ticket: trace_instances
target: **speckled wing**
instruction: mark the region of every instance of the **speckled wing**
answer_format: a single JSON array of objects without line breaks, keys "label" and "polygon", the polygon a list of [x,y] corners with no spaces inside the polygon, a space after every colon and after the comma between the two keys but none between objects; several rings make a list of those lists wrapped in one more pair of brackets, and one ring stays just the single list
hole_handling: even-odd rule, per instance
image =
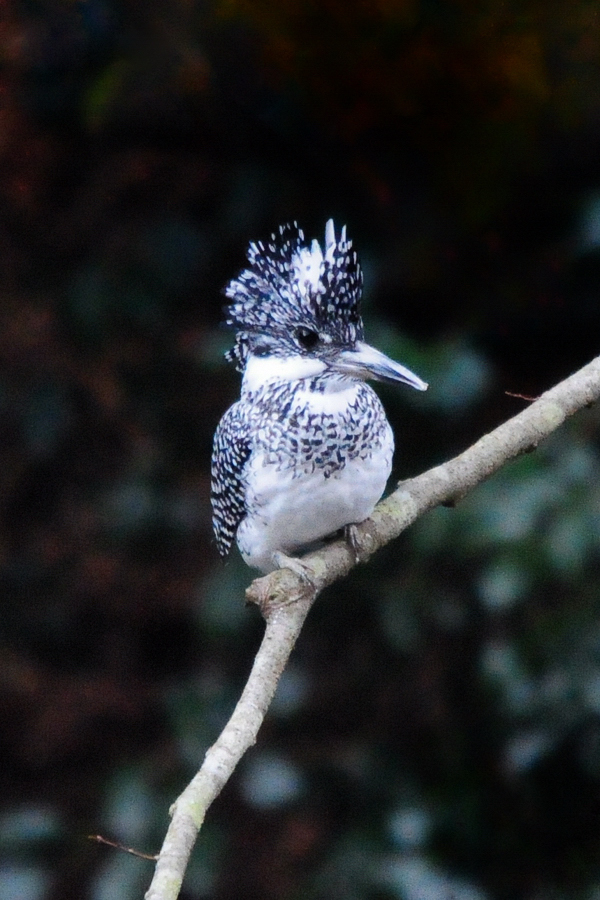
[{"label": "speckled wing", "polygon": [[243,471],[251,451],[250,437],[248,425],[240,410],[240,403],[235,403],[223,416],[215,433],[211,469],[211,498],[213,514],[213,527],[219,552],[222,557],[226,557],[229,553],[239,525],[246,513]]}]

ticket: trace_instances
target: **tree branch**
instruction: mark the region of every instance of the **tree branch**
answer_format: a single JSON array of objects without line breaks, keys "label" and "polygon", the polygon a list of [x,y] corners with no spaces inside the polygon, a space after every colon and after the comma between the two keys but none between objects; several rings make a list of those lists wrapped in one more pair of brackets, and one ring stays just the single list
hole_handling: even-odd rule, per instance
[{"label": "tree branch", "polygon": [[[171,808],[172,820],[157,862],[154,876],[145,900],[177,900],[189,857],[208,808],[228,780],[245,751],[253,745],[278,683],[310,608],[322,589],[347,574],[357,562],[353,550],[342,540],[302,557],[312,574],[312,587],[285,568],[253,581],[246,593],[247,599],[258,605],[266,621],[265,633],[243,693],[231,717],[216,742],[207,752],[202,767]],[[440,504],[456,502],[478,484],[492,475],[507,461],[535,447],[561,425],[567,417],[600,398],[600,361],[599,357],[544,394],[529,407],[479,440],[470,448],[451,460],[399,485],[390,496],[378,504],[371,518],[357,527],[357,544],[361,563],[397,536],[423,513]]]}]

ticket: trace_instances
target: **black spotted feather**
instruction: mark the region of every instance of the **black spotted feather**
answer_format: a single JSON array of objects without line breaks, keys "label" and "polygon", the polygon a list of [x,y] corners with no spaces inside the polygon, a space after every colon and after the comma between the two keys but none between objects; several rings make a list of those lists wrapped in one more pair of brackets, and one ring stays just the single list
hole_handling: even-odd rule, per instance
[{"label": "black spotted feather", "polygon": [[[226,358],[242,371],[247,359],[249,334],[264,333],[280,338],[280,354],[288,353],[290,334],[299,323],[318,332],[325,330],[337,344],[350,346],[364,337],[360,307],[363,279],[357,256],[343,230],[338,239],[332,229],[324,254],[316,242],[306,247],[302,230],[294,223],[281,226],[268,242],[251,243],[247,254],[250,266],[227,286],[225,295],[233,301],[227,308],[226,324],[237,329],[234,347],[226,354]],[[314,265],[313,277],[308,281],[305,268],[298,265],[301,258]]]},{"label": "black spotted feather", "polygon": [[213,527],[219,552],[222,557],[226,557],[229,553],[239,525],[246,512],[245,499],[245,487],[243,477],[244,468],[251,451],[251,444],[248,424],[241,412],[239,403],[235,403],[225,414],[221,420],[215,434],[211,468],[211,499],[213,515]]}]

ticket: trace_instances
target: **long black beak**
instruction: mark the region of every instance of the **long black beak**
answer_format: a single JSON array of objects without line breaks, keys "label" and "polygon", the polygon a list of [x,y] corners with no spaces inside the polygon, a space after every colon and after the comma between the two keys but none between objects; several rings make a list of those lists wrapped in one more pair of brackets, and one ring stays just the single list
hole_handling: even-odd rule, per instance
[{"label": "long black beak", "polygon": [[363,380],[372,379],[388,383],[405,383],[418,390],[425,391],[429,385],[407,368],[394,361],[368,344],[358,341],[353,350],[343,350],[331,365],[335,370]]}]

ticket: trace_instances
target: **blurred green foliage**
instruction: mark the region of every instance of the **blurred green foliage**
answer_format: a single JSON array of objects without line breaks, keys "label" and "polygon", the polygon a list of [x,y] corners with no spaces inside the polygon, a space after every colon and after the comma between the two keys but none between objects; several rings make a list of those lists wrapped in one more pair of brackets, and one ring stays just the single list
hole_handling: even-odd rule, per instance
[{"label": "blurred green foliage", "polygon": [[[365,321],[369,339],[432,383],[426,396],[381,388],[398,444],[395,477],[406,477],[444,460],[523,407],[516,395],[535,396],[597,353],[599,332],[600,6],[596,0],[570,3],[490,0],[255,1],[9,0],[2,5],[0,176],[0,785],[0,894],[16,900],[127,900],[143,896],[152,865],[86,840],[93,833],[151,852],[160,846],[170,807],[235,705],[260,638],[261,624],[242,598],[251,575],[238,558],[219,563],[210,528],[209,461],[213,429],[238,389],[238,376],[221,360],[231,336],[219,330],[224,284],[242,268],[246,244],[292,218],[318,238],[328,217],[347,224],[365,268]],[[190,868],[182,898],[288,900],[594,900],[600,891],[600,464],[597,409],[585,410],[535,452],[511,464],[453,509],[437,509],[321,599],[311,614],[257,743],[210,812]]]}]

